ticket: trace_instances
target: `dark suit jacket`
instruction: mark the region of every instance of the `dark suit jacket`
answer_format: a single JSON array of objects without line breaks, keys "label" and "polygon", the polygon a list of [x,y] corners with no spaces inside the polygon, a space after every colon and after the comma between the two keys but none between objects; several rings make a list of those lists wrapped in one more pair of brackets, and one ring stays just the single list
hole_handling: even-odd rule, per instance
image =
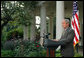
[{"label": "dark suit jacket", "polygon": [[67,57],[73,57],[74,55],[74,51],[73,40],[75,35],[74,30],[69,27],[63,32],[65,32],[61,37],[59,41],[61,44],[61,52],[62,56]]}]

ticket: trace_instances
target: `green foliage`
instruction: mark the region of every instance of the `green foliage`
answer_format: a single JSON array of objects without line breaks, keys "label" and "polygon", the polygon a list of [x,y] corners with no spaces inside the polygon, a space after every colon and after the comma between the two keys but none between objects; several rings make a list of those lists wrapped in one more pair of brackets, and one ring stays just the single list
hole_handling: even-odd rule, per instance
[{"label": "green foliage", "polygon": [[14,57],[14,52],[10,50],[1,50],[1,57]]},{"label": "green foliage", "polygon": [[40,54],[38,53],[37,55],[37,52],[31,52],[26,56],[29,57],[36,57]]},{"label": "green foliage", "polygon": [[6,29],[5,27],[2,31],[1,40],[2,44],[3,46],[3,44],[7,39],[6,40],[7,32],[4,30]]},{"label": "green foliage", "polygon": [[[22,24],[22,25],[31,25],[31,21],[33,19],[33,16],[32,16],[34,14],[34,10],[36,8],[36,4],[38,3],[36,1],[19,1],[19,8],[18,7],[15,14],[16,14],[15,16],[17,21],[18,21],[18,23]],[[21,5],[24,7],[21,7]],[[31,15],[32,14],[32,15]]]},{"label": "green foliage", "polygon": [[[12,57],[10,56],[17,57],[22,57],[20,56],[25,57],[43,57],[41,56],[45,57],[46,56],[46,52],[41,46],[38,41],[32,42],[26,40],[26,41],[17,40],[16,44],[14,41],[7,41],[8,38],[8,40],[12,38],[13,38],[13,34],[15,34],[19,36],[23,37],[23,32],[22,28],[17,27],[19,26],[18,23],[22,24],[23,25],[29,25],[32,23],[30,22],[33,18],[34,17],[30,14],[34,14],[34,10],[36,7],[37,2],[35,1],[28,1],[30,2],[26,1],[28,2],[24,1],[25,2],[21,1],[19,2],[18,0],[15,4],[15,1],[13,5],[11,2],[12,1],[5,1],[7,2],[3,1],[1,3],[3,10],[1,10],[2,14],[1,12],[1,20],[2,18],[1,24],[4,24],[5,20],[6,22],[5,26],[8,27],[10,27],[9,31],[6,32],[7,27],[6,29],[3,29],[2,36],[2,40],[1,38],[2,44],[4,43],[6,44],[2,45],[4,50],[1,51],[1,56],[4,57]],[[12,28],[14,25],[14,27],[17,26],[16,28]],[[22,4],[24,7],[21,7]],[[15,37],[18,39],[16,35]],[[8,26],[6,25],[9,24]],[[6,41],[8,42],[5,42]]]},{"label": "green foliage", "polygon": [[[59,49],[57,52],[56,50],[56,57],[62,57]],[[74,57],[83,57],[83,56],[75,51],[75,53]]]},{"label": "green foliage", "polygon": [[42,49],[40,52],[40,57],[46,57],[46,53],[47,55],[46,50],[47,49]]},{"label": "green foliage", "polygon": [[11,1],[2,1],[1,4],[1,24],[2,30],[4,26],[7,25],[8,22],[10,21],[14,21],[14,19],[13,15],[16,15],[13,13],[15,13],[17,6],[15,8],[14,4],[11,3]]},{"label": "green foliage", "polygon": [[36,7],[37,2],[35,1],[24,1],[24,6],[28,8],[26,9],[33,11]]},{"label": "green foliage", "polygon": [[84,57],[82,55],[76,52],[75,53],[74,57]]},{"label": "green foliage", "polygon": [[[11,24],[9,24],[3,28],[1,38],[1,42],[3,43],[1,43],[3,47],[3,44],[8,40],[14,39],[17,38],[15,39],[22,38],[23,38],[23,29],[21,25],[18,26],[18,24],[15,22],[10,22],[12,23],[8,22]],[[17,27],[11,28],[14,26],[16,26],[17,24]],[[15,34],[15,36],[12,35]],[[15,23],[16,23],[16,24],[15,25]]]},{"label": "green foliage", "polygon": [[26,11],[26,9],[20,7],[18,8],[17,9],[15,14],[17,14],[13,16],[17,18],[15,18],[16,20],[16,22],[17,20],[19,24],[26,25],[30,25],[30,21],[32,18],[30,14]]},{"label": "green foliage", "polygon": [[[39,43],[39,41],[35,41],[33,42],[26,40],[22,40],[20,39],[13,42],[11,41],[7,41],[5,44],[3,49],[4,51],[2,54],[2,56],[4,52],[5,53],[5,50],[8,51],[10,50],[14,52],[13,53],[12,56],[15,57],[46,57],[46,50],[42,47],[41,46]],[[6,54],[7,54],[5,57],[9,57],[10,56],[6,56],[9,55],[10,55],[11,58],[11,54],[9,54],[6,52]],[[4,48],[5,48],[5,49],[4,50]]]},{"label": "green foliage", "polygon": [[61,57],[61,54],[60,53],[56,53],[56,57]]},{"label": "green foliage", "polygon": [[25,56],[30,57],[46,57],[46,50],[42,49],[42,50],[37,52],[37,51],[32,52],[31,50],[28,55]]},{"label": "green foliage", "polygon": [[[32,42],[25,40],[24,41],[20,41],[20,45],[17,46],[15,50],[15,55],[16,53],[15,57],[43,57],[41,56],[45,57],[46,56],[45,52],[46,53],[41,46],[38,41]],[[43,53],[43,51],[44,51],[44,52]]]},{"label": "green foliage", "polygon": [[[36,1],[28,1],[26,2],[26,1],[16,1],[16,2],[15,1],[12,1],[13,3],[11,3],[11,1],[1,1],[1,8],[4,8],[1,10],[1,26],[2,28],[5,26],[8,28],[9,27],[9,29],[7,33],[6,30],[4,32],[1,32],[2,33],[2,37],[1,37],[2,39],[1,39],[3,41],[2,43],[4,43],[8,39],[12,38],[12,35],[15,32],[15,33],[18,33],[19,36],[23,37],[23,31],[21,31],[22,29],[17,30],[17,28],[19,26],[18,23],[23,25],[31,25],[31,22],[30,22],[33,19],[31,14],[34,14],[33,11],[36,8],[36,4],[38,3]],[[13,27],[16,27],[16,28],[13,28]],[[20,6],[22,5],[23,7]],[[8,24],[9,24],[9,25]],[[8,25],[8,26],[7,25]],[[12,30],[13,29],[13,30]]]},{"label": "green foliage", "polygon": [[[31,23],[30,21],[31,21],[31,19],[34,19],[32,17],[34,17],[31,14],[35,14],[33,12],[35,10],[37,2],[36,1],[12,1],[12,2],[11,1],[1,1],[1,26],[4,27],[7,23],[11,21],[17,21],[19,23],[23,25],[30,25]],[[12,2],[13,2],[13,3]],[[23,7],[22,6],[23,6]]]},{"label": "green foliage", "polygon": [[8,40],[13,38],[13,34],[15,34],[15,36],[18,40],[18,37],[16,36],[20,36],[22,39],[23,35],[23,30],[19,28],[15,29],[10,30],[12,31],[7,32],[7,37],[6,37]]},{"label": "green foliage", "polygon": [[56,57],[61,57],[60,50],[56,50],[55,53]]},{"label": "green foliage", "polygon": [[15,46],[13,41],[6,41],[3,46],[3,49],[6,50],[14,50]]},{"label": "green foliage", "polygon": [[[12,37],[12,32],[14,31],[12,29],[14,29],[15,30],[15,28],[17,28],[18,26],[17,26],[18,24],[17,24],[17,21],[15,20],[17,18],[15,17],[17,9],[21,8],[17,6],[18,3],[11,3],[11,1],[1,1],[1,27],[2,29],[1,29],[1,41],[2,41],[2,45],[4,42],[7,41],[7,38],[10,39]],[[23,34],[22,32],[18,32],[21,37]],[[15,2],[15,1],[12,1],[12,2]],[[9,29],[8,31],[7,29]],[[11,28],[14,27],[14,28]],[[8,24],[10,24],[8,25]],[[12,30],[12,31],[11,30]],[[17,30],[18,31],[18,30]]]}]

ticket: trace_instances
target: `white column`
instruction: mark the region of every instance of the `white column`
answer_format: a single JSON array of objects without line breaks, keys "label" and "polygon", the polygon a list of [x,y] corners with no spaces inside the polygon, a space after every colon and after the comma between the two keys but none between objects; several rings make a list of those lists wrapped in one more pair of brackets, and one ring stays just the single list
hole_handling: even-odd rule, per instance
[{"label": "white column", "polygon": [[41,16],[40,14],[41,18],[41,29],[40,36],[43,36],[43,33],[46,33],[46,10],[44,5],[41,5],[41,14],[40,12]]},{"label": "white column", "polygon": [[[82,40],[81,41],[82,43],[81,43],[83,47],[83,28],[84,27],[81,28],[82,32],[81,38]],[[83,25],[83,17],[82,19],[82,27]]]},{"label": "white column", "polygon": [[41,13],[40,11],[41,23],[40,27],[41,26],[40,32],[41,40],[40,38],[40,42],[42,45],[43,40],[42,36],[43,38],[43,33],[44,33],[48,32],[46,30],[46,10],[45,5],[42,4],[40,9]]},{"label": "white column", "polygon": [[24,34],[23,32],[24,36],[24,40],[28,40],[28,26],[23,25],[23,30]]},{"label": "white column", "polygon": [[64,1],[56,1],[56,39],[60,39],[63,31],[64,30],[62,26],[62,21],[64,18]]},{"label": "white column", "polygon": [[50,16],[49,25],[49,33],[51,33],[51,36],[50,34],[49,39],[53,39],[53,17]]},{"label": "white column", "polygon": [[36,39],[36,32],[35,34],[36,29],[35,24],[36,26],[35,21],[36,21],[35,18],[34,13],[32,13],[33,15],[32,14],[33,19],[31,21],[31,31],[30,36],[30,40],[33,41]]},{"label": "white column", "polygon": [[82,20],[79,21],[81,22],[80,25],[80,34],[81,40],[79,37],[80,43],[79,41],[80,46],[83,46],[83,26],[82,28],[83,24],[83,19],[82,18],[78,18]]}]

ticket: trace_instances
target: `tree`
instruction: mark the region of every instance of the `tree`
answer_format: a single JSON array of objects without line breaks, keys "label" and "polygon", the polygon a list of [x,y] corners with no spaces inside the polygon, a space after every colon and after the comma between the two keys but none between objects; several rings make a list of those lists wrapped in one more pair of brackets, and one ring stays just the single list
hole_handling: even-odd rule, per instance
[{"label": "tree", "polygon": [[36,37],[35,30],[36,26],[35,28],[35,13],[34,13],[36,6],[37,2],[35,1],[30,1],[26,2],[25,0],[24,5],[25,3],[25,9],[27,9],[29,14],[32,16],[32,19],[30,19],[31,27],[30,40],[33,41],[34,41]]},{"label": "tree", "polygon": [[20,19],[19,20],[21,24],[22,24],[24,29],[23,28],[24,34],[24,39],[28,39],[28,26],[31,26],[31,31],[30,35],[31,33],[30,38],[31,40],[35,39],[35,17],[34,13],[36,6],[37,2],[35,1],[19,1],[19,5],[25,6],[22,8],[21,9],[18,16],[20,16]]},{"label": "tree", "polygon": [[1,1],[1,30],[3,30],[4,26],[6,26],[9,21],[13,21],[14,19],[12,18],[12,14],[13,15],[15,11],[15,7],[13,7],[12,3],[7,1]]},{"label": "tree", "polygon": [[[28,38],[28,26],[30,26],[31,25],[31,29],[35,30],[34,27],[32,27],[32,26],[34,26],[35,24],[32,23],[32,24],[31,24],[31,19],[33,21],[32,19],[34,19],[35,20],[34,16],[33,16],[34,13],[33,11],[34,11],[34,9],[36,8],[36,4],[38,3],[36,1],[1,1],[1,27],[3,29],[4,26],[6,26],[9,21],[13,21],[16,20],[18,23],[23,25],[23,28],[25,28],[23,30],[24,31],[24,40],[25,38]],[[33,32],[31,33],[32,36],[31,37],[33,37],[33,36],[35,37],[35,35],[32,35],[32,34],[35,34]],[[36,22],[34,21],[34,22]],[[32,24],[33,24],[33,25]]]}]

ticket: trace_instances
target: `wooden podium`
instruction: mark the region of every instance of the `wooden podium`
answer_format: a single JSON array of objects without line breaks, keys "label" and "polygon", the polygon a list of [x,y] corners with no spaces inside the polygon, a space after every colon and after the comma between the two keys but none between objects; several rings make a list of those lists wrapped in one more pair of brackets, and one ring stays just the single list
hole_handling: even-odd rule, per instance
[{"label": "wooden podium", "polygon": [[47,57],[55,57],[55,49],[53,48],[47,48]]},{"label": "wooden podium", "polygon": [[46,49],[47,47],[47,57],[55,57],[55,49],[57,49],[57,47],[58,47],[60,43],[49,39],[49,37],[47,37],[51,34],[46,34],[48,35],[44,35],[43,45]]},{"label": "wooden podium", "polygon": [[44,42],[44,47],[46,47],[47,55],[47,57],[55,57],[55,49],[57,49],[57,47],[58,47],[60,43],[49,39],[45,39]]}]

